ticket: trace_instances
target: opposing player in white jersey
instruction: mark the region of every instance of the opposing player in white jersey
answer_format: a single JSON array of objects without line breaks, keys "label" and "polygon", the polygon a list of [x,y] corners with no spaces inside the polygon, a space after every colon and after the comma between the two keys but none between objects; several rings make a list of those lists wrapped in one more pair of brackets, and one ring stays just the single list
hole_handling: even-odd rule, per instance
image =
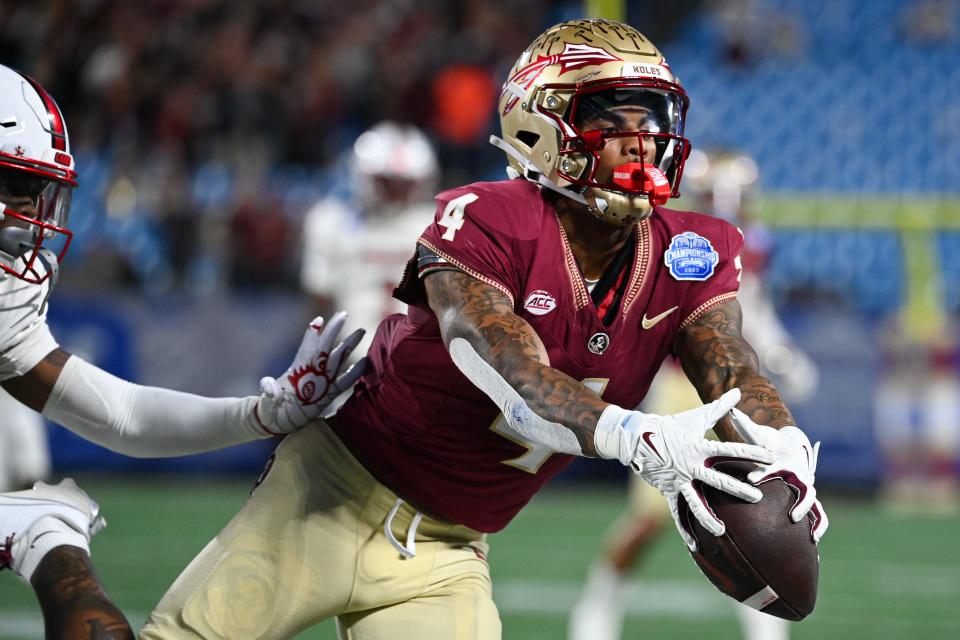
[{"label": "opposing player in white jersey", "polygon": [[[259,397],[211,399],[165,389],[145,387],[121,380],[59,348],[46,322],[47,303],[72,236],[66,226],[72,190],[78,183],[64,118],[53,98],[35,81],[13,69],[0,65],[0,385],[20,402],[87,439],[118,452],[133,456],[158,457],[191,454],[291,432],[316,419],[338,393],[352,385],[362,372],[362,365],[345,370],[349,354],[363,336],[357,331],[337,346],[336,338],[346,316],[339,313],[325,326],[321,317],[312,322],[290,368],[279,379],[263,378]],[[0,496],[0,569],[10,566],[29,582],[46,553],[65,549],[64,562],[96,580],[87,563],[88,538],[100,524],[95,504],[72,486],[43,487],[31,491]],[[71,581],[62,565],[47,577]],[[112,620],[118,611],[100,612]],[[79,627],[91,624],[89,620],[77,620]],[[63,589],[51,588],[63,596]]]},{"label": "opposing player in white jersey", "polygon": [[[745,212],[745,201],[753,192],[758,176],[757,164],[747,155],[721,151],[705,152],[694,149],[688,158],[684,175],[685,194],[694,200],[693,208],[720,216],[740,228],[744,234],[743,268],[738,298],[743,311],[743,334],[756,350],[765,373],[775,380],[783,396],[794,402],[804,401],[815,392],[818,380],[817,366],[798,347],[777,316],[773,303],[763,285],[760,274],[767,252],[767,242],[761,227],[750,225]],[[616,640],[620,638],[632,588],[628,580],[629,572],[641,561],[669,523],[670,513],[662,496],[648,485],[631,475],[627,508],[609,532],[599,557],[595,560],[580,600],[570,614],[569,640]],[[644,403],[644,410],[656,413],[674,413],[702,405],[701,400],[679,366],[668,361],[661,368]],[[737,603],[735,607],[745,640],[786,640],[789,635],[789,622]]]},{"label": "opposing player in white jersey", "polygon": [[[325,313],[334,308],[346,310],[350,315],[350,327],[374,328],[390,314],[406,311],[406,305],[392,296],[409,257],[410,248],[434,214],[433,192],[437,182],[438,167],[435,153],[426,135],[413,125],[384,120],[360,135],[350,151],[349,166],[353,198],[326,197],[314,205],[306,216],[301,280],[303,288],[314,298],[318,313]],[[356,353],[366,353],[370,340],[365,338]]]}]

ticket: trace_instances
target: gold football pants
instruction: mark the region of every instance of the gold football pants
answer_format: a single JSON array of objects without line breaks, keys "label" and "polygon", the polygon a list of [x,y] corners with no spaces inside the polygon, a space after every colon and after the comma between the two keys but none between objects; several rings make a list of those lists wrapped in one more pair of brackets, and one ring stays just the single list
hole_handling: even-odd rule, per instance
[{"label": "gold football pants", "polygon": [[336,616],[340,638],[351,640],[399,640],[406,639],[493,640],[501,637],[500,618],[492,597],[485,536],[477,531],[424,516],[415,529],[416,556],[406,559],[388,540],[383,527],[389,518],[394,538],[405,542],[416,511],[404,502],[390,519],[399,497],[374,479],[324,423],[319,422],[285,438],[260,483],[243,508],[187,567],[151,614],[140,637],[147,640],[199,638],[235,640],[289,638],[319,621]]}]

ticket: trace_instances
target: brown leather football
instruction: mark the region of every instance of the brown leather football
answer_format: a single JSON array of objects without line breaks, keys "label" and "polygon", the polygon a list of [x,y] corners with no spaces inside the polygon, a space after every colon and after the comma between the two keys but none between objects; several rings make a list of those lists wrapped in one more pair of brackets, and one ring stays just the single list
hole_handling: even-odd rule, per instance
[{"label": "brown leather football", "polygon": [[[691,554],[703,573],[720,591],[737,600],[771,615],[794,621],[801,620],[813,611],[817,597],[819,565],[818,549],[810,533],[814,516],[809,514],[799,522],[793,523],[788,515],[796,500],[797,493],[783,480],[776,478],[758,484],[764,496],[760,502],[751,504],[703,484],[699,488],[707,504],[726,525],[726,533],[718,538],[706,531],[692,515],[682,495],[679,503],[681,521],[697,540],[699,549]],[[714,468],[742,480],[755,467],[747,463],[726,461],[715,464]]]}]

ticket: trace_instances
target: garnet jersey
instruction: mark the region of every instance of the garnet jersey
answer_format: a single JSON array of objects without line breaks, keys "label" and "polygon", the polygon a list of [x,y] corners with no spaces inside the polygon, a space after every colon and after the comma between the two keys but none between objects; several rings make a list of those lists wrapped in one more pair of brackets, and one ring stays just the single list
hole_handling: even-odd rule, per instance
[{"label": "garnet jersey", "polygon": [[[714,217],[659,208],[635,228],[634,256],[625,273],[627,280],[618,311],[608,326],[601,321],[552,204],[529,181],[517,180],[474,184],[440,194],[435,220],[421,236],[420,243],[463,271],[501,291],[513,301],[514,311],[531,325],[545,344],[551,366],[592,387],[607,401],[631,409],[639,404],[679,330],[711,307],[737,295],[742,237],[732,225]],[[573,458],[524,440],[507,426],[495,404],[458,371],[443,345],[437,319],[428,306],[412,260],[396,295],[410,304],[408,316],[394,315],[379,326],[369,353],[370,366],[334,422],[338,434],[360,461],[383,483],[421,509],[484,532],[501,530],[548,479],[566,467]]]}]

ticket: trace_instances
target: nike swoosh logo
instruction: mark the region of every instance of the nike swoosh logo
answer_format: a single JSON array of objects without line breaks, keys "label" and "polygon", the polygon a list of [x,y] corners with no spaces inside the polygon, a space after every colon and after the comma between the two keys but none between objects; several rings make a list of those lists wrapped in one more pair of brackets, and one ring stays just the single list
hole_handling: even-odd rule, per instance
[{"label": "nike swoosh logo", "polygon": [[661,461],[666,462],[666,461],[655,446],[652,441],[652,432],[644,432],[641,437],[651,450],[652,449],[661,460]]},{"label": "nike swoosh logo", "polygon": [[675,306],[652,318],[647,318],[646,314],[643,315],[642,320],[642,325],[643,329],[648,330],[650,329],[673,312],[679,308]]}]

